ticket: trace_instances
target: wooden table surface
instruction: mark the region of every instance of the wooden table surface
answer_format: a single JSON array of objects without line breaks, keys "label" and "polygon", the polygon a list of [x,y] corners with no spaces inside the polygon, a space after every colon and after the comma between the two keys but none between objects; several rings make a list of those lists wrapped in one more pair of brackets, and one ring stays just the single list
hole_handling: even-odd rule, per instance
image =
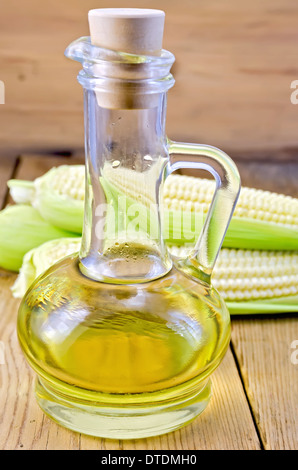
[{"label": "wooden table surface", "polygon": [[[16,335],[16,319],[19,302],[11,296],[10,288],[17,275],[1,270],[0,278],[0,449],[89,449],[120,450],[142,449],[151,450],[238,449],[294,449],[298,447],[297,411],[298,403],[298,367],[293,342],[298,339],[298,323],[295,315],[232,317],[232,337],[230,347],[223,361],[213,376],[213,397],[205,412],[191,424],[175,432],[155,438],[123,441],[117,440],[108,440],[86,436],[64,429],[45,416],[36,403],[34,396],[34,375],[28,366],[19,347]],[[74,158],[39,156],[23,156],[16,158],[0,159],[0,206],[5,206],[9,201],[5,181],[12,177],[32,179],[40,175],[53,166],[65,163],[77,163]],[[253,173],[243,169],[246,185],[253,181]],[[266,167],[267,180],[269,166]],[[275,191],[280,189],[275,184]],[[291,187],[286,189],[291,193]],[[281,177],[276,180],[284,181]]]}]

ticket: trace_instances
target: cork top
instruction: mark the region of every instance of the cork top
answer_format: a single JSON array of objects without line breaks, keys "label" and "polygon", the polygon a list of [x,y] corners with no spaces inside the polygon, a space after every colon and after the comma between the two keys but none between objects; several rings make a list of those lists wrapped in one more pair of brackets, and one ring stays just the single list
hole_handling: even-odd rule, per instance
[{"label": "cork top", "polygon": [[132,54],[157,56],[161,54],[165,16],[165,14],[162,10],[148,9],[120,8],[105,8],[103,9],[95,9],[89,11],[88,16],[91,40],[92,44],[99,47]]}]

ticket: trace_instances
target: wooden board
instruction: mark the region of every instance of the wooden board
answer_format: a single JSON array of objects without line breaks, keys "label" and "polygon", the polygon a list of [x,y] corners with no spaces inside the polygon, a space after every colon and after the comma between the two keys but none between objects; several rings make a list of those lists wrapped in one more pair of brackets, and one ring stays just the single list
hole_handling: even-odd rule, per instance
[{"label": "wooden board", "polygon": [[268,450],[289,449],[297,449],[298,441],[298,428],[297,424],[298,412],[298,365],[293,362],[293,353],[292,342],[298,339],[298,325],[297,318],[280,316],[257,319],[234,319],[232,341],[243,379],[245,388],[261,438],[264,448]]},{"label": "wooden board", "polygon": [[[298,22],[298,4],[293,0],[271,0],[243,2],[236,0],[225,0],[201,1],[185,0],[182,9],[180,0],[152,0],[149,7],[163,9],[166,13],[164,46],[175,54],[176,62],[173,68],[176,84],[169,94],[167,128],[168,136],[173,140],[207,143],[221,147],[235,157],[251,159],[251,153],[258,158],[260,152],[271,150],[276,158],[297,159],[298,137],[297,130],[298,106],[291,103],[291,82],[298,79],[297,54]],[[12,0],[3,3],[0,20],[0,77],[6,88],[5,105],[0,105],[0,153],[52,150],[71,150],[83,147],[83,92],[76,79],[80,64],[73,63],[64,57],[64,50],[69,43],[80,36],[88,35],[87,11],[97,5],[91,0],[80,2],[53,0],[42,4],[36,0]],[[148,0],[130,0],[130,7],[148,7]],[[102,0],[99,7],[111,7],[109,0]],[[127,6],[126,0],[118,0],[117,7]]]},{"label": "wooden board", "polygon": [[0,277],[1,285],[0,309],[3,313],[0,325],[0,336],[5,346],[5,357],[6,363],[1,365],[1,382],[0,395],[1,401],[4,405],[1,416],[0,449],[97,449],[113,450],[131,449],[259,449],[259,443],[242,386],[232,354],[228,352],[223,362],[215,373],[213,380],[213,398],[207,410],[189,426],[168,435],[147,439],[123,441],[94,438],[69,431],[59,426],[44,415],[37,405],[34,395],[34,375],[27,365],[18,345],[15,329],[16,315],[19,301],[12,299],[9,290],[12,280],[10,276],[4,274]]},{"label": "wooden board", "polygon": [[0,161],[0,209],[2,208],[6,200],[8,194],[8,190],[7,181],[9,179],[14,175],[14,171],[17,161],[17,159],[13,157],[5,157],[7,158],[2,157]]},{"label": "wooden board", "polygon": [[[297,449],[297,364],[291,362],[291,342],[298,338],[298,318],[285,316],[232,318],[232,344],[223,361],[213,376],[213,398],[206,411],[190,425],[173,433],[149,439],[121,441],[106,440],[78,434],[58,426],[41,412],[34,398],[34,374],[28,366],[18,345],[16,333],[16,320],[19,301],[11,296],[10,288],[16,276],[1,270],[0,275],[0,339],[1,343],[0,382],[0,449],[93,449],[102,450],[145,449],[149,450],[226,449]],[[78,160],[47,156],[27,156],[20,158],[14,177],[33,179],[54,165],[82,162]],[[11,169],[13,175],[14,166]]]}]

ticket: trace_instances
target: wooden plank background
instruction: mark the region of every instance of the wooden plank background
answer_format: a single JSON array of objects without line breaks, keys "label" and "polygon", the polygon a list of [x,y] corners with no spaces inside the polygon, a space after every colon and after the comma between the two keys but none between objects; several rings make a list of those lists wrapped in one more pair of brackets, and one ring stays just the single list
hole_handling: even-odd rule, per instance
[{"label": "wooden plank background", "polygon": [[[290,102],[291,82],[298,79],[297,46],[298,42],[298,0],[252,0],[248,2],[233,0],[150,0],[130,0],[129,7],[161,8],[166,12],[166,21],[164,47],[175,53],[176,62],[173,68],[176,84],[169,94],[167,129],[169,137],[175,140],[207,143],[218,146],[229,153],[237,162],[244,185],[280,192],[298,197],[298,106]],[[26,364],[17,344],[15,325],[18,303],[11,295],[10,288],[16,276],[0,270],[0,337],[4,344],[5,362],[0,369],[0,449],[54,449],[58,448],[81,449],[229,449],[297,449],[298,384],[297,367],[290,360],[292,341],[298,338],[298,323],[294,316],[254,317],[233,317],[231,346],[224,361],[214,375],[214,394],[211,404],[203,415],[188,427],[165,436],[137,441],[110,441],[82,436],[59,427],[42,414],[33,398],[33,375]],[[88,34],[87,13],[90,8],[111,7],[109,1],[53,0],[40,3],[36,0],[11,0],[1,5],[0,26],[0,78],[6,85],[5,105],[0,105],[0,208],[9,202],[5,182],[10,177],[34,179],[55,164],[78,161],[73,158],[50,157],[48,153],[57,154],[81,155],[83,147],[83,104],[81,87],[75,80],[80,66],[64,58],[64,49],[74,39]],[[124,0],[118,0],[116,6],[128,6]]]},{"label": "wooden plank background", "polygon": [[[164,46],[175,54],[176,62],[173,68],[176,84],[169,94],[167,129],[169,137],[175,140],[210,143],[230,153],[234,158],[249,159],[267,158],[285,161],[297,161],[298,149],[298,106],[290,103],[290,83],[298,78],[297,50],[298,38],[298,4],[296,0],[251,0],[247,2],[236,0],[158,0],[130,0],[129,7],[161,8],[166,12],[166,20]],[[6,86],[6,103],[0,106],[0,154],[46,151],[71,151],[83,148],[83,113],[82,90],[75,78],[80,66],[64,58],[64,50],[69,43],[80,36],[88,35],[87,13],[90,8],[112,6],[109,1],[54,0],[41,2],[37,0],[11,0],[2,3],[0,19],[0,78]],[[127,1],[117,0],[117,6],[127,6]]]},{"label": "wooden plank background", "polygon": [[[34,398],[34,374],[27,364],[18,344],[16,333],[16,319],[19,301],[12,297],[10,288],[16,276],[0,269],[0,338],[4,345],[5,361],[0,366],[0,442],[0,449],[114,449],[225,449],[257,449],[261,446],[234,358],[231,350],[229,350],[221,366],[214,375],[212,401],[202,416],[189,426],[170,434],[148,439],[121,441],[95,438],[78,434],[65,429],[48,419],[39,408]],[[10,170],[0,162],[0,174],[4,182],[4,175],[8,178],[12,176],[23,179],[34,179],[54,166],[66,163],[78,163],[76,159],[59,158],[35,156],[20,157],[17,165],[11,165]]]},{"label": "wooden plank background", "polygon": [[[161,450],[174,449],[178,450],[199,449],[297,449],[298,435],[297,421],[298,413],[297,398],[298,394],[297,365],[291,362],[291,344],[298,336],[298,322],[294,315],[288,315],[232,317],[232,338],[230,347],[224,360],[213,375],[213,398],[205,412],[189,426],[170,434],[148,439],[122,441],[100,439],[74,433],[59,426],[46,417],[39,408],[34,397],[34,374],[27,364],[18,344],[15,329],[17,312],[19,301],[12,298],[10,288],[15,279],[15,274],[0,270],[0,338],[4,347],[4,360],[0,365],[0,449],[88,449],[119,450],[140,449]],[[78,163],[78,159],[58,157],[36,156],[31,155],[5,161],[0,159],[0,187],[4,189],[6,179],[12,177],[34,179],[52,167],[66,163]],[[9,199],[3,190],[0,199],[0,205]]]}]

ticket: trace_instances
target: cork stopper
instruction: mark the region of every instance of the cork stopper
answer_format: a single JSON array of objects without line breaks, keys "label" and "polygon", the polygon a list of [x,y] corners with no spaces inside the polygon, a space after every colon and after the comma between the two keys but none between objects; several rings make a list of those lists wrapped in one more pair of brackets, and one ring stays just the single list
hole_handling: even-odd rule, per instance
[{"label": "cork stopper", "polygon": [[[146,9],[120,8],[106,8],[90,10],[88,14],[91,42],[95,46],[120,52],[139,55],[160,56],[162,49],[162,45],[164,26],[165,14],[162,10]],[[97,101],[100,106],[113,109],[142,108],[152,107],[156,105],[157,96],[133,95],[128,85],[121,90],[115,90],[111,89],[105,93],[96,91]]]},{"label": "cork stopper", "polygon": [[123,52],[140,55],[161,55],[165,14],[162,10],[146,9],[120,8],[106,8],[104,9],[98,9],[90,10],[88,15],[91,40],[92,44],[96,46]]}]

